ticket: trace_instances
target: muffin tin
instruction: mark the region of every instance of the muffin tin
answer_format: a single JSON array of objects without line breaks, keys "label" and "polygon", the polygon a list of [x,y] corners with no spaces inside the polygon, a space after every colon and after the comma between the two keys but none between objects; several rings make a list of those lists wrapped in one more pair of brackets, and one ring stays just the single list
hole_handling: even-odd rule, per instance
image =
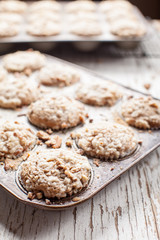
[{"label": "muffin tin", "polygon": [[[137,148],[135,152],[129,156],[124,158],[117,161],[104,161],[100,160],[97,167],[92,158],[88,158],[92,168],[91,179],[88,187],[78,194],[71,197],[65,198],[61,200],[52,200],[50,205],[47,205],[44,200],[45,199],[40,200],[34,199],[32,201],[27,198],[27,194],[19,182],[18,177],[18,171],[5,171],[3,165],[0,165],[0,185],[6,190],[18,199],[24,203],[37,207],[44,209],[53,210],[58,210],[63,209],[74,206],[87,200],[92,197],[111,182],[117,178],[155,149],[160,145],[160,130],[145,131],[141,131],[135,128],[132,128],[137,136],[139,143]],[[109,120],[125,124],[123,120],[120,115],[120,110],[121,100],[112,107],[96,107],[85,105],[86,111],[89,115],[89,118],[87,119],[85,124],[92,120],[95,122],[99,120]],[[0,109],[0,116],[1,122],[7,120],[16,120],[23,123],[26,123],[31,127],[35,132],[39,130],[27,121],[27,117],[24,115],[27,111],[27,107],[24,107],[18,111],[14,110]],[[74,67],[80,73],[81,77],[81,82],[98,81],[104,80],[106,81],[110,81],[86,69],[50,56],[46,55],[48,62],[63,63],[67,64]],[[62,94],[67,94],[74,97],[75,90],[79,84],[77,83],[71,86],[62,88],[50,87],[42,87],[46,90],[52,89],[54,94],[54,90]],[[64,131],[54,132],[63,138],[62,148],[67,148],[65,143],[71,132],[73,132],[82,126],[77,127]],[[124,99],[127,96],[143,96],[144,94],[126,87],[120,86],[124,94]],[[32,78],[28,81],[34,81],[36,76],[37,72],[35,72],[29,77]],[[33,151],[36,149],[46,147],[44,146],[38,146],[33,149]],[[73,148],[78,148],[74,142]]]},{"label": "muffin tin", "polygon": [[[66,2],[60,2],[61,6],[62,4],[62,9],[60,14],[62,17],[62,30],[60,34],[55,36],[45,37],[38,37],[30,36],[26,31],[27,23],[27,19],[29,15],[29,11],[27,11],[23,16],[22,14],[23,20],[20,27],[20,32],[17,36],[5,38],[0,38],[0,43],[5,43],[26,42],[45,42],[47,43],[52,42],[56,43],[61,42],[76,42],[80,43],[87,42],[127,42],[133,41],[134,42],[138,42],[146,38],[148,34],[149,30],[149,26],[146,20],[142,14],[137,7],[133,6],[133,11],[134,9],[135,14],[141,23],[146,27],[147,33],[147,34],[142,37],[128,38],[122,38],[115,36],[109,32],[109,24],[106,20],[104,15],[103,14],[98,8],[99,3],[95,3],[97,4],[97,9],[96,13],[100,22],[100,24],[102,28],[103,33],[101,35],[97,36],[87,37],[77,36],[73,34],[69,33],[69,25],[66,20],[68,17],[66,12],[65,11]],[[29,7],[32,2],[27,4]]]}]

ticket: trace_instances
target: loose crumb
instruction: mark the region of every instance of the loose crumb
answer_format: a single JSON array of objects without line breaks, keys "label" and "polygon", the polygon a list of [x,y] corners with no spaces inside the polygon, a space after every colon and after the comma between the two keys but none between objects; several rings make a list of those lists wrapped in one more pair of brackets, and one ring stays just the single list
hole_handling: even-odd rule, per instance
[{"label": "loose crumb", "polygon": [[76,133],[75,132],[71,132],[70,135],[72,139],[75,139],[76,135]]},{"label": "loose crumb", "polygon": [[32,192],[28,192],[28,199],[32,200],[36,197],[35,196]]},{"label": "loose crumb", "polygon": [[50,135],[53,133],[52,129],[47,129],[46,132],[47,133]]},{"label": "loose crumb", "polygon": [[138,144],[142,144],[143,142],[144,141],[140,140],[139,139]]},{"label": "loose crumb", "polygon": [[80,149],[77,149],[76,152],[81,155],[85,154],[84,153],[84,150]]},{"label": "loose crumb", "polygon": [[114,169],[114,167],[111,167],[110,170],[113,171]]},{"label": "loose crumb", "polygon": [[42,141],[40,140],[38,140],[37,143],[37,145],[43,145]]},{"label": "loose crumb", "polygon": [[69,139],[66,141],[66,146],[68,147],[72,147],[73,143],[73,141]]},{"label": "loose crumb", "polygon": [[39,191],[36,195],[37,199],[39,199],[39,200],[43,198],[43,194],[40,192]]},{"label": "loose crumb", "polygon": [[141,130],[137,131],[140,133],[143,133],[143,131]]},{"label": "loose crumb", "polygon": [[75,197],[71,200],[74,202],[80,201],[80,197]]},{"label": "loose crumb", "polygon": [[93,119],[89,119],[89,122],[92,123],[93,121]]},{"label": "loose crumb", "polygon": [[95,159],[97,158],[93,159],[93,164],[97,166],[95,167],[99,167],[99,159]]},{"label": "loose crumb", "polygon": [[144,89],[145,87],[148,91],[151,87],[151,84],[147,83],[145,84],[144,85]]},{"label": "loose crumb", "polygon": [[49,199],[45,199],[45,202],[47,205],[51,205],[51,201]]},{"label": "loose crumb", "polygon": [[41,130],[37,132],[37,137],[41,140],[46,141],[50,139],[50,136],[45,132]]},{"label": "loose crumb", "polygon": [[44,143],[48,146],[46,147],[51,147],[55,149],[60,148],[62,143],[62,138],[57,135],[54,136]]},{"label": "loose crumb", "polygon": [[32,72],[30,68],[26,68],[24,71],[24,73],[26,76],[30,76]]}]

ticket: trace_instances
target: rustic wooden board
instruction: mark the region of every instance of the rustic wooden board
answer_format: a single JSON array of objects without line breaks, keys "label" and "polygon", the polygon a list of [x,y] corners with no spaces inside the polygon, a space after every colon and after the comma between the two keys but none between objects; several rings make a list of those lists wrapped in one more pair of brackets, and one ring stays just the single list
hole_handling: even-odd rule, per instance
[{"label": "rustic wooden board", "polygon": [[[5,172],[2,165],[0,168],[0,185],[6,190],[24,203],[32,205],[40,208],[53,210],[57,210],[66,208],[74,206],[87,200],[92,197],[98,192],[110,183],[121,175],[160,145],[160,130],[155,130],[150,133],[149,131],[139,132],[137,129],[133,128],[139,140],[142,140],[142,145],[139,145],[136,151],[130,156],[118,161],[109,162],[105,161],[100,161],[100,166],[96,167],[93,163],[92,158],[90,161],[93,170],[92,175],[91,181],[88,188],[83,191],[76,196],[80,197],[78,202],[71,201],[74,196],[71,198],[67,198],[60,201],[54,201],[51,205],[47,205],[44,200],[37,200],[35,199],[31,201],[27,198],[27,194],[18,181],[17,172]],[[110,108],[104,107],[96,107],[86,106],[86,109],[91,119],[94,119],[94,121],[102,119],[109,120],[114,120],[114,115],[118,113],[121,102],[118,102],[115,106]],[[28,123],[26,117],[18,117],[19,114],[26,112],[26,108],[22,108],[22,110],[17,112],[9,110],[2,109],[0,110],[1,122],[7,119],[13,119]],[[82,68],[78,66],[74,66],[80,73],[82,82],[90,81],[90,79],[98,81],[105,80],[107,81],[107,79],[103,78],[92,72]],[[63,92],[70,95],[74,95],[75,88],[77,88],[77,84],[73,85],[73,86],[62,89],[56,89],[56,91]],[[126,95],[138,96],[142,94],[129,88],[122,88],[122,89]],[[68,137],[70,133],[73,129],[69,130],[64,133],[60,133],[64,140]],[[47,56],[48,61],[63,62],[62,60],[57,59],[53,57]],[[37,129],[31,125],[29,126],[36,131]],[[31,81],[34,81],[35,73],[31,79]],[[61,146],[65,148],[65,143]],[[51,89],[54,91],[55,87]]]}]

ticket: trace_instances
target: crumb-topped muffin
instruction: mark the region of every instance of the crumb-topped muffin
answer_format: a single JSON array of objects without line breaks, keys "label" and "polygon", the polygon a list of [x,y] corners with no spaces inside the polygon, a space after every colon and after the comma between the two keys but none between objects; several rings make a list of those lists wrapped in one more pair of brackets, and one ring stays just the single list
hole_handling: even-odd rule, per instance
[{"label": "crumb-topped muffin", "polygon": [[0,19],[0,38],[8,37],[12,37],[18,35],[19,31],[20,31],[20,27],[19,24],[9,21],[7,21],[4,19]]},{"label": "crumb-topped muffin", "polygon": [[15,159],[23,155],[24,153],[29,151],[35,146],[36,142],[37,139],[35,134],[34,133],[28,126],[21,123],[15,122],[8,122],[8,121],[0,125],[0,160],[2,160],[6,158]]},{"label": "crumb-topped muffin", "polygon": [[58,199],[75,194],[79,192],[88,185],[90,179],[91,169],[90,165],[87,158],[78,154],[71,150],[58,149],[54,150],[47,150],[32,152],[27,160],[28,161],[23,162],[20,168],[19,175],[19,179],[24,188],[29,192],[37,193],[41,192],[47,198],[53,198],[57,197]]},{"label": "crumb-topped muffin", "polygon": [[32,71],[37,70],[44,66],[46,58],[45,57],[45,56],[38,51],[34,51],[30,50],[32,51],[18,51],[14,53],[8,54],[3,58],[3,62],[4,66],[8,71],[15,72],[22,72],[28,69]]},{"label": "crumb-topped muffin", "polygon": [[56,13],[52,14],[54,13],[50,11],[43,9],[45,10],[43,10],[36,12],[33,13],[28,15],[27,21],[30,23],[40,20],[42,18],[46,20],[51,20],[49,21],[58,22],[56,23],[60,22],[61,18],[61,15],[58,13]]},{"label": "crumb-topped muffin", "polygon": [[111,12],[112,10],[117,9],[126,9],[124,10],[129,11],[133,8],[132,4],[128,1],[124,0],[117,0],[115,1],[111,0],[103,0],[105,1],[101,1],[99,8],[102,12],[107,14]]},{"label": "crumb-topped muffin", "polygon": [[80,80],[80,76],[78,72],[72,67],[63,64],[51,63],[53,64],[49,64],[41,69],[38,76],[39,82],[45,85],[52,86],[57,86],[62,87],[71,85],[75,83]]},{"label": "crumb-topped muffin", "polygon": [[29,7],[30,12],[40,12],[44,10],[51,12],[54,14],[55,12],[59,12],[61,10],[61,6],[57,1],[45,0],[41,0],[43,1],[38,1],[31,4],[30,9]]},{"label": "crumb-topped muffin", "polygon": [[76,98],[84,103],[92,105],[101,106],[107,105],[110,106],[114,105],[118,99],[120,99],[122,96],[121,90],[119,90],[119,86],[116,85],[107,81],[98,81],[87,84],[84,84],[84,83],[79,86],[76,92]]},{"label": "crumb-topped muffin", "polygon": [[145,96],[141,96],[143,97],[133,98],[129,99],[122,104],[121,112],[122,116],[128,124],[137,128],[146,129],[156,128],[160,128],[160,102],[156,100],[151,97]]},{"label": "crumb-topped muffin", "polygon": [[11,23],[20,24],[22,20],[22,16],[16,13],[0,13],[0,21],[6,21]]},{"label": "crumb-topped muffin", "polygon": [[36,37],[45,36],[43,37],[48,36],[54,36],[60,34],[61,30],[61,26],[60,24],[49,19],[45,18],[41,17],[43,18],[37,19],[36,20],[29,23],[27,27],[27,32],[29,35],[38,36]]},{"label": "crumb-topped muffin", "polygon": [[87,0],[76,0],[78,1],[73,1],[69,2],[66,6],[66,9],[65,10],[69,13],[85,12],[94,12],[96,9],[96,5],[93,1]]},{"label": "crumb-topped muffin", "polygon": [[13,81],[9,82],[8,80],[7,83],[4,83],[4,81],[0,82],[0,107],[5,108],[9,108],[14,109],[18,107],[22,107],[22,106],[31,104],[33,102],[38,98],[39,92],[38,87],[36,86],[34,86],[24,78],[25,79],[16,77]]},{"label": "crumb-topped muffin", "polygon": [[144,36],[146,33],[146,29],[144,25],[142,24],[138,20],[129,18],[130,17],[125,17],[127,18],[122,18],[116,21],[113,21],[110,25],[110,32],[115,35],[119,37],[125,38],[140,37]]},{"label": "crumb-topped muffin", "polygon": [[11,0],[3,1],[4,0],[0,1],[0,12],[18,13],[20,14],[25,12],[27,8],[27,4],[25,2],[16,0]]},{"label": "crumb-topped muffin", "polygon": [[85,37],[93,36],[97,36],[102,34],[102,29],[100,23],[98,21],[90,20],[79,20],[81,21],[76,21],[73,23],[72,24],[70,28],[70,33],[80,36],[87,36]]},{"label": "crumb-topped muffin", "polygon": [[98,122],[97,124],[95,123],[88,124],[88,126],[86,126],[78,130],[75,134],[75,140],[79,148],[83,149],[84,153],[88,155],[89,156],[103,159],[108,160],[114,160],[122,158],[129,155],[134,152],[137,147],[137,140],[133,131],[131,128],[116,123],[106,122]]},{"label": "crumb-topped muffin", "polygon": [[33,103],[29,106],[27,115],[30,122],[35,125],[39,127],[44,129],[49,128],[56,130],[65,129],[72,127],[74,127],[81,123],[85,122],[85,112],[83,104],[75,100],[65,96],[58,96],[56,97],[52,97],[44,98]]}]

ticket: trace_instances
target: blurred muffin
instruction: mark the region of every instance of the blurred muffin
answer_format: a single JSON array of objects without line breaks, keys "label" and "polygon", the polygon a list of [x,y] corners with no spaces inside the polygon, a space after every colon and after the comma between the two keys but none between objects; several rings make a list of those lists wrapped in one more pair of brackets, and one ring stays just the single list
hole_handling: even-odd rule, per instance
[{"label": "blurred muffin", "polygon": [[0,125],[0,159],[2,160],[6,158],[15,159],[21,156],[26,152],[30,151],[35,145],[37,140],[36,136],[32,130],[26,125],[16,122],[8,122],[8,121]]},{"label": "blurred muffin", "polygon": [[53,63],[46,66],[41,69],[38,76],[39,82],[43,84],[44,85],[53,86],[57,86],[62,87],[71,85],[75,83],[80,80],[80,77],[78,72],[72,67],[68,66],[64,64],[57,64]]},{"label": "blurred muffin", "polygon": [[45,57],[45,56],[38,51],[17,51],[17,52],[9,54],[8,54],[4,57],[2,61],[4,66],[8,71],[15,72],[23,72],[27,69],[29,69],[31,71],[37,70],[44,66],[46,58]]},{"label": "blurred muffin", "polygon": [[18,13],[21,14],[25,12],[27,8],[27,4],[25,2],[16,0],[11,0],[3,1],[4,0],[0,1],[0,12]]},{"label": "blurred muffin", "polygon": [[153,99],[152,97],[144,96],[145,97],[133,98],[132,98],[126,101],[122,104],[121,113],[123,117],[128,124],[137,128],[147,129],[156,128],[160,128],[160,102]]}]

